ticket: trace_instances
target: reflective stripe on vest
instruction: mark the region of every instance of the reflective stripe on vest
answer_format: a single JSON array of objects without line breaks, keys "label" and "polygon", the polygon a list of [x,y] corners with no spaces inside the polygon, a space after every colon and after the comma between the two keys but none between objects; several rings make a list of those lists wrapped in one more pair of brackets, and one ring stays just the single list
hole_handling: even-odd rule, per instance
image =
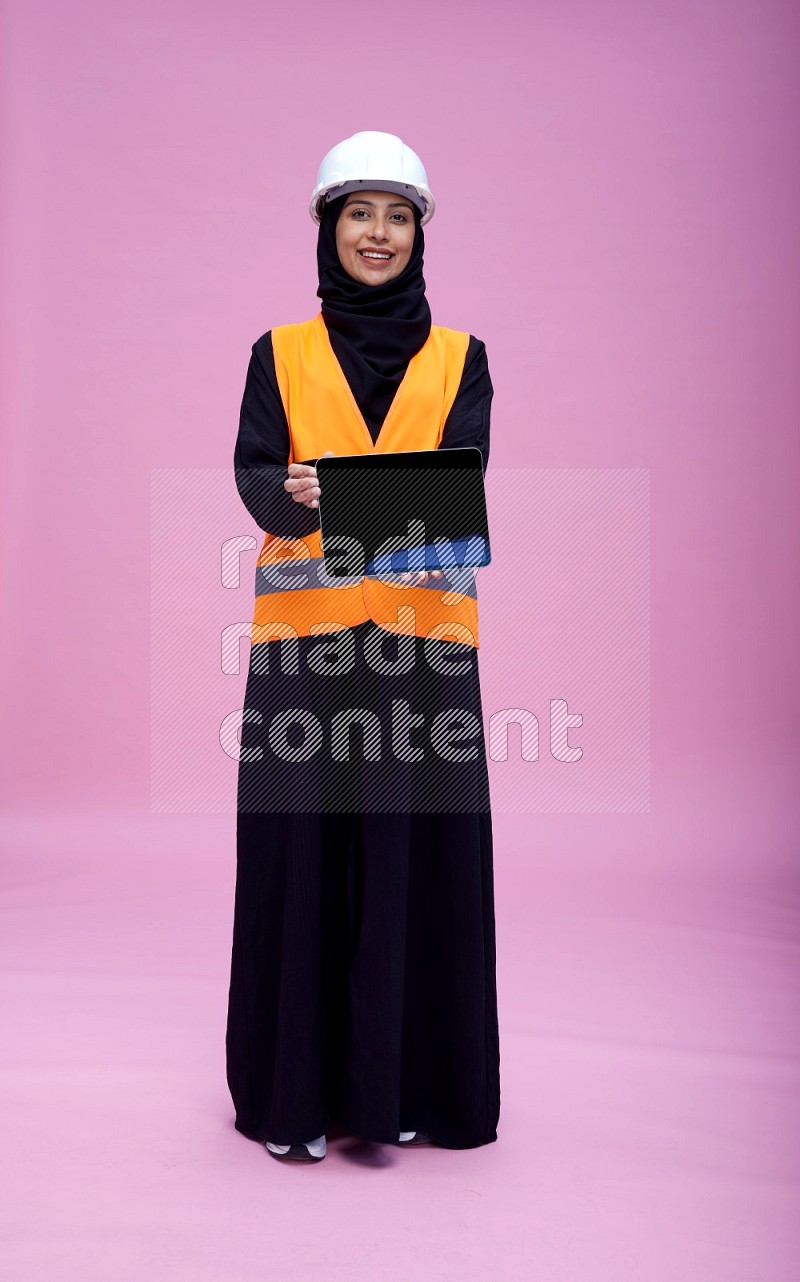
[{"label": "reflective stripe on vest", "polygon": [[[424,345],[411,359],[379,433],[374,443],[331,345],[321,312],[313,320],[276,327],[271,330],[276,376],[290,431],[290,462],[319,458],[328,450],[344,455],[436,449],[461,381],[470,334],[434,325]],[[371,620],[386,631],[458,641],[478,647],[478,614],[474,575],[468,570],[445,571],[444,579],[429,579],[424,586],[383,582],[376,576],[330,577],[325,574],[319,529],[299,540],[266,533],[256,572],[256,603],[251,637],[254,644],[287,637],[330,632]]]}]

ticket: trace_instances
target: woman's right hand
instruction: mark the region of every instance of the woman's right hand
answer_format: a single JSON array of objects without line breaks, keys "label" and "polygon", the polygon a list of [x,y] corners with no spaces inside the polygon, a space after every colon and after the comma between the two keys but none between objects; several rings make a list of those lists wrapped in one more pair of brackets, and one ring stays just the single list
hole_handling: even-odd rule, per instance
[{"label": "woman's right hand", "polygon": [[[292,463],[288,465],[288,475],[283,488],[291,494],[294,500],[312,509],[317,508],[319,504],[320,486],[315,465]],[[435,579],[442,578],[444,573],[440,570],[399,573],[396,577],[402,581],[422,585],[431,577]],[[334,452],[329,450],[322,457],[334,456]]]},{"label": "woman's right hand", "polygon": [[[317,508],[319,504],[320,486],[315,466],[298,463],[290,463],[288,467],[288,475],[283,487],[297,503],[301,503],[310,508]],[[333,456],[333,451],[328,450],[322,457]]]}]

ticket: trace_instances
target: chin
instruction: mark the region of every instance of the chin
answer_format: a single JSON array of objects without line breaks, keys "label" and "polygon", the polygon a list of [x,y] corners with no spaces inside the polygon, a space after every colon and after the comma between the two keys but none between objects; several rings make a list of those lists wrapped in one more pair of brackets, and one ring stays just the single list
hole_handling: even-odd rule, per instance
[{"label": "chin", "polygon": [[369,285],[380,285],[392,277],[388,275],[377,277],[371,274],[368,276],[362,275],[357,278],[363,283]]}]

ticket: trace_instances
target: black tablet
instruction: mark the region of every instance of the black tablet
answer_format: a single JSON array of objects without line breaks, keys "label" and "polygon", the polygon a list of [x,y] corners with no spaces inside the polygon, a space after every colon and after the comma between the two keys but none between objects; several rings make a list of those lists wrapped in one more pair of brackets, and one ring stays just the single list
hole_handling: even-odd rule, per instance
[{"label": "black tablet", "polygon": [[325,571],[332,577],[392,574],[424,570],[487,566],[491,560],[481,451],[476,446],[450,449],[320,457],[315,464],[320,485],[319,515]]}]

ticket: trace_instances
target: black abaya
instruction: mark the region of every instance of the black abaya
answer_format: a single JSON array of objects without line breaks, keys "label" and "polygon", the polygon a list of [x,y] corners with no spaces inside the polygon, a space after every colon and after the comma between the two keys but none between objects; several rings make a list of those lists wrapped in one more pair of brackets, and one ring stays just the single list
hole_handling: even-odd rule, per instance
[{"label": "black abaya", "polygon": [[[448,1147],[468,1148],[496,1140],[500,1104],[492,833],[476,648],[434,642],[466,661],[463,675],[442,677],[427,661],[417,637],[412,671],[378,680],[365,658],[364,646],[376,626],[369,621],[352,628],[354,668],[341,679],[314,673],[306,658],[321,637],[297,639],[297,674],[281,669],[282,640],[252,646],[246,693],[237,807],[237,869],[226,1047],[228,1080],[239,1130],[254,1139],[284,1144],[303,1142],[327,1131],[330,1121],[375,1142],[396,1142],[399,1130],[423,1130]],[[480,727],[474,763],[421,769],[363,761],[362,737],[354,732],[352,761],[317,771],[258,752],[273,716],[289,707],[305,706],[326,726],[335,709],[350,706],[383,707],[399,697],[429,718],[440,708],[454,706],[471,711]],[[262,530],[298,538],[319,527],[318,513],[294,502],[284,489],[290,437],[275,377],[269,333],[253,346],[234,461],[240,494]],[[488,462],[491,386],[483,343],[471,336],[461,385],[446,424],[441,448],[477,444]],[[380,425],[367,419],[374,440]]]}]

